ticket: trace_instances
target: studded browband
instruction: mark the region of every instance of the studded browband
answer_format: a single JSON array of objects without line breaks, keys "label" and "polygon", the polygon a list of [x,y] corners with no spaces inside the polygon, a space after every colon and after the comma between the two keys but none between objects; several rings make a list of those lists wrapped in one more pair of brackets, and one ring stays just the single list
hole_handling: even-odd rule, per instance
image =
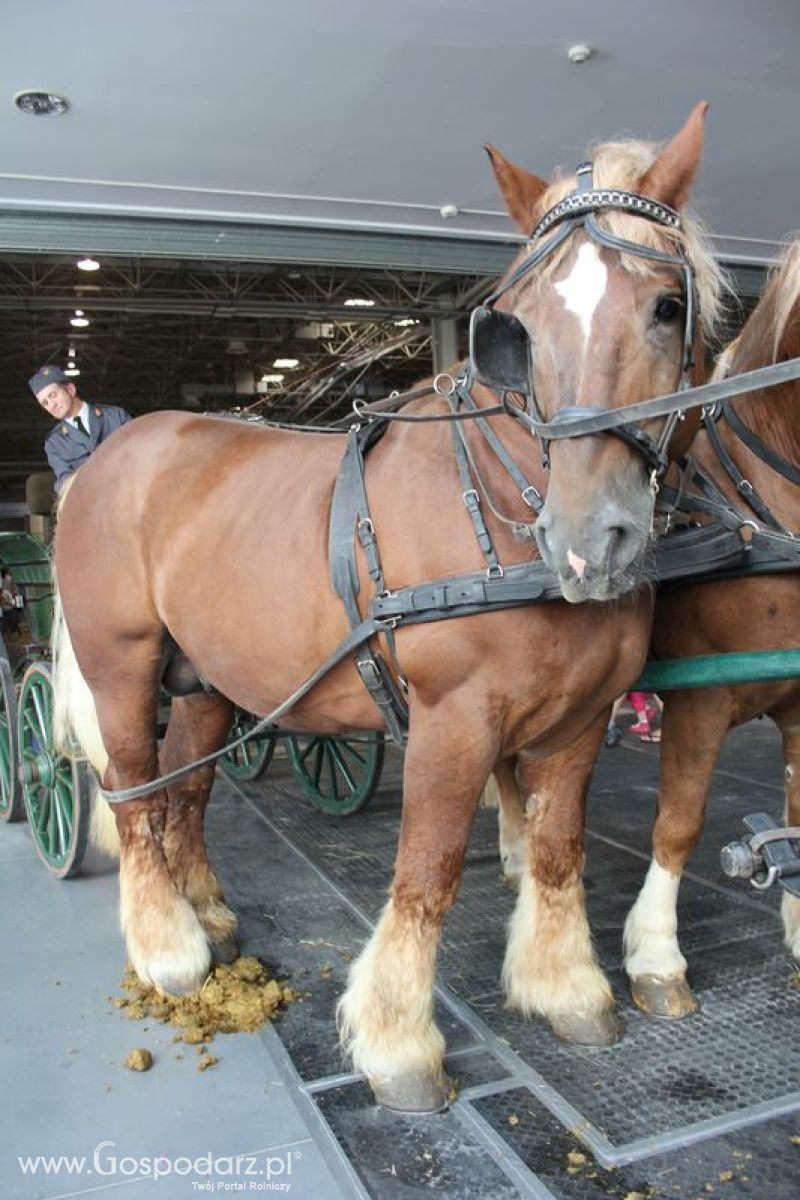
[{"label": "studded browband", "polygon": [[[539,222],[531,234],[530,241],[534,241],[564,219],[582,216],[603,209],[613,209],[644,217],[667,227],[681,230],[681,221],[679,213],[669,206],[637,193],[616,189],[593,189],[571,193],[550,209]],[[581,163],[576,172],[578,178],[592,169],[591,163]]]}]

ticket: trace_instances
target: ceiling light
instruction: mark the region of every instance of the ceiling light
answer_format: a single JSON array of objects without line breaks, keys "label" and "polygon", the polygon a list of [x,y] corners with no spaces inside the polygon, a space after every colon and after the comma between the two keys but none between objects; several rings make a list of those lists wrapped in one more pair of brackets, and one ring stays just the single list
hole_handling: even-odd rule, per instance
[{"label": "ceiling light", "polygon": [[375,302],[374,300],[361,297],[355,297],[353,298],[349,298],[344,301],[345,307],[364,308],[370,308],[374,306]]},{"label": "ceiling light", "polygon": [[65,97],[45,91],[37,90],[23,90],[13,95],[12,102],[19,111],[27,115],[40,116],[56,116],[64,114],[70,108],[70,103]]},{"label": "ceiling light", "polygon": [[273,363],[274,368],[280,368],[291,369],[296,368],[299,364],[299,360],[295,358],[290,358],[276,358]]},{"label": "ceiling light", "polygon": [[412,326],[419,324],[419,320],[409,317],[405,317],[394,321],[394,325],[398,327],[405,327]]},{"label": "ceiling light", "polygon": [[72,370],[76,368],[76,364],[74,360],[69,360],[67,366],[68,364],[68,369]]},{"label": "ceiling light", "polygon": [[595,52],[593,48],[586,44],[575,44],[567,49],[567,58],[569,62],[576,65],[584,63],[592,57]]},{"label": "ceiling light", "polygon": [[96,271],[100,269],[100,263],[96,260],[90,257],[86,257],[77,261],[76,265],[80,270],[88,272]]},{"label": "ceiling light", "polygon": [[69,347],[67,355],[68,359],[74,359],[76,354],[74,347]]},{"label": "ceiling light", "polygon": [[278,373],[264,373],[261,378],[261,383],[281,383],[285,378],[284,374]]},{"label": "ceiling light", "polygon": [[90,322],[88,318],[77,315],[70,319],[70,324],[74,327],[81,328],[89,326]]},{"label": "ceiling light", "polygon": [[67,376],[74,377],[80,375],[80,368],[72,367],[65,370],[64,373]]}]

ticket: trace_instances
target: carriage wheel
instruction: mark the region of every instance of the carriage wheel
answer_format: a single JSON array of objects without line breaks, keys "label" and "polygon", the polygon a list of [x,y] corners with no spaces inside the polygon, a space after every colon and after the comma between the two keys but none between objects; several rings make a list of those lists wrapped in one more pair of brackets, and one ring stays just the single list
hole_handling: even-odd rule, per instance
[{"label": "carriage wheel", "polygon": [[379,782],[384,756],[384,739],[382,733],[369,733],[357,738],[349,739],[334,737],[292,735],[286,740],[289,756],[302,790],[316,807],[327,813],[340,816],[351,815],[365,806],[373,796]]},{"label": "carriage wheel", "polygon": [[20,820],[24,813],[24,808],[17,770],[17,703],[12,671],[8,660],[4,657],[0,657],[0,820],[7,822]]},{"label": "carriage wheel", "polygon": [[86,850],[90,813],[90,775],[86,763],[73,761],[54,750],[52,723],[53,697],[51,668],[48,663],[40,662],[30,666],[24,676],[20,692],[18,744],[23,798],[36,851],[49,870],[60,879],[67,879],[79,871]]},{"label": "carriage wheel", "polygon": [[[273,755],[277,738],[275,734],[265,733],[244,743],[221,758],[221,766],[229,777],[242,781],[252,781],[258,778],[266,768]],[[230,738],[239,737],[258,723],[258,718],[237,709],[230,732]]]}]

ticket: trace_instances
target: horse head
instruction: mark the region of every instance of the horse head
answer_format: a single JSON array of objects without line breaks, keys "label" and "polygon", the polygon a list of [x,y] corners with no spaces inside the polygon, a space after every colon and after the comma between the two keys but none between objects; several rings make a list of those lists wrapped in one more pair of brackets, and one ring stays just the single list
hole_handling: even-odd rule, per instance
[{"label": "horse head", "polygon": [[[700,337],[695,312],[707,325],[715,314],[721,278],[695,220],[682,211],[701,158],[705,103],[698,104],[679,133],[661,150],[642,142],[608,143],[595,148],[592,164],[583,164],[575,175],[549,184],[505,159],[493,146],[486,147],[510,216],[531,239],[473,325],[473,359],[479,378],[500,389],[526,393],[530,412],[541,422],[565,424],[588,411],[620,409],[639,401],[675,391],[689,376]],[[543,447],[550,471],[546,502],[535,529],[542,557],[558,576],[565,600],[609,600],[637,586],[648,548],[657,478],[668,457],[682,452],[694,431],[694,424],[669,425],[662,419],[643,429],[645,436],[560,436]]]}]

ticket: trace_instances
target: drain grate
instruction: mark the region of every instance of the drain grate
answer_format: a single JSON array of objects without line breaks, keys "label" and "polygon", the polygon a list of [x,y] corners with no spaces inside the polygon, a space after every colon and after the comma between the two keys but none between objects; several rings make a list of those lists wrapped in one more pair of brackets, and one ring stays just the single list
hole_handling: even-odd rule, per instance
[{"label": "drain grate", "polygon": [[763,1200],[796,1196],[798,1150],[791,1141],[800,1126],[797,1116],[776,1119],[767,1126],[750,1127],[666,1154],[658,1154],[629,1165],[606,1170],[597,1164],[574,1135],[565,1130],[528,1090],[520,1088],[473,1102],[477,1112],[539,1180],[543,1181],[557,1200],[629,1200],[632,1196],[655,1200],[697,1200],[701,1197],[727,1196],[735,1200],[750,1196]]}]

